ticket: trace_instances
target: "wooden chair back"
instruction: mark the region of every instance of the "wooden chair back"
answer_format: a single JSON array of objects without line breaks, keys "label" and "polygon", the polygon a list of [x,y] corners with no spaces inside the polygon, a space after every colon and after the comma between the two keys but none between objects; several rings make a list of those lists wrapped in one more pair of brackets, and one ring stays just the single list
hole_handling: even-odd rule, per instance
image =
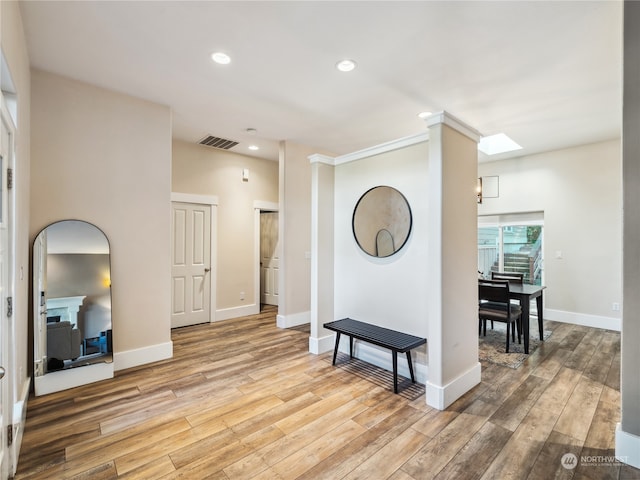
[{"label": "wooden chair back", "polygon": [[479,290],[478,291],[479,302],[487,302],[503,304],[508,305],[510,301],[509,294],[509,280],[479,280],[478,283]]},{"label": "wooden chair back", "polygon": [[491,280],[506,280],[514,284],[524,284],[524,274],[515,272],[499,272],[491,271]]}]

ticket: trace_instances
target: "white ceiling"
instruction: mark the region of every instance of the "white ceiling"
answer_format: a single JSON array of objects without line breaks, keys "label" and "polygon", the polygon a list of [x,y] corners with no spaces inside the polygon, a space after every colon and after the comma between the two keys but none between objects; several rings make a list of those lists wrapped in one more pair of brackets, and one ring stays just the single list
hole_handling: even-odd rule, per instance
[{"label": "white ceiling", "polygon": [[[420,111],[447,111],[486,135],[504,132],[524,147],[518,156],[619,137],[621,129],[622,5],[621,1],[555,2],[453,2],[393,1],[321,2],[227,2],[21,1],[21,8],[32,66],[172,107],[174,138],[196,143],[208,134],[241,142],[231,151],[277,160],[279,140],[288,140],[339,155],[425,131],[425,122],[416,116]],[[333,65],[344,58],[355,59],[359,68],[348,74],[338,72]],[[210,54],[222,50],[233,58],[226,67],[212,63]],[[256,154],[246,149],[252,142],[261,148]],[[257,128],[257,136],[247,136],[246,128]]]}]

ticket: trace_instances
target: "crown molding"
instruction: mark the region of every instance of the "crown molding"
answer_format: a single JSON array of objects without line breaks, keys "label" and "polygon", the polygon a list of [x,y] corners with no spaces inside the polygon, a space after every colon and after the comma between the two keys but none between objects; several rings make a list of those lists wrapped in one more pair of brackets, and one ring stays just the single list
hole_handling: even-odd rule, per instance
[{"label": "crown molding", "polygon": [[331,166],[335,166],[336,165],[334,157],[326,156],[328,155],[317,154],[313,154],[309,156],[308,157],[308,158],[311,164],[319,163],[326,164]]},{"label": "crown molding", "polygon": [[427,126],[430,127],[440,124],[446,125],[473,140],[477,143],[479,142],[482,136],[480,132],[449,113],[445,111],[441,111],[430,116],[425,119]]},{"label": "crown molding", "polygon": [[367,148],[351,153],[339,156],[335,158],[335,164],[338,165],[354,161],[399,149],[416,144],[425,142],[429,140],[429,136],[428,132],[421,132],[421,133],[405,137]]}]

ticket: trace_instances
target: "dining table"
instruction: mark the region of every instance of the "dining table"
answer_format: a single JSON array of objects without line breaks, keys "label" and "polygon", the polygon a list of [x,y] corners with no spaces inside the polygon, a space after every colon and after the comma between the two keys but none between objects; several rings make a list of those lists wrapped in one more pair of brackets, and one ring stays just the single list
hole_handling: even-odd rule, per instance
[{"label": "dining table", "polygon": [[522,325],[524,344],[524,353],[529,354],[529,339],[530,317],[530,303],[534,298],[536,301],[538,321],[540,340],[543,341],[543,290],[547,287],[540,285],[509,283],[509,290],[510,298],[518,300],[521,306],[522,314]]}]

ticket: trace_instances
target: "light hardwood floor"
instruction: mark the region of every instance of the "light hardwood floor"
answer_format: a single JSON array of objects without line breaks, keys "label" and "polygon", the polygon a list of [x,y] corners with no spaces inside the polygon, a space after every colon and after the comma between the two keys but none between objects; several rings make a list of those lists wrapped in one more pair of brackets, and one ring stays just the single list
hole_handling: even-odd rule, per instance
[{"label": "light hardwood floor", "polygon": [[[553,322],[544,325],[554,333],[518,370],[484,363],[481,383],[443,412],[426,406],[423,387],[408,386],[400,395],[393,394],[390,374],[362,364],[332,367],[330,353],[318,356],[308,354],[308,333],[301,329],[277,329],[274,309],[255,316],[173,330],[174,359],[118,372],[114,379],[29,400],[27,424],[16,478],[23,479],[248,479],[391,479],[395,480],[458,479],[640,479],[640,471],[609,461],[614,454],[614,430],[619,417],[619,333]],[[578,457],[575,469],[563,468],[560,458],[569,452]]]}]

